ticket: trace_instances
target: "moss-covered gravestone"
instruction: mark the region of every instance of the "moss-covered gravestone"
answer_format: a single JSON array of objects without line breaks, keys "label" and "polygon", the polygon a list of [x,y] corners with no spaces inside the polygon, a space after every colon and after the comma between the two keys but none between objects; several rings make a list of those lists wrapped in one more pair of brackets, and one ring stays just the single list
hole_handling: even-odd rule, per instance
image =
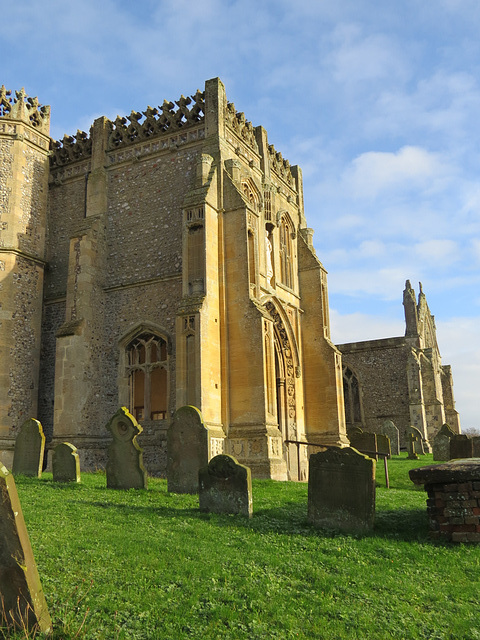
[{"label": "moss-covered gravestone", "polygon": [[142,450],[138,444],[136,439],[143,429],[125,407],[121,407],[108,423],[106,428],[111,432],[113,438],[108,450],[108,460],[106,468],[107,488],[124,489],[147,489],[147,473],[143,465]]},{"label": "moss-covered gravestone", "polygon": [[412,426],[408,426],[405,432],[407,443],[408,459],[418,459],[418,455],[425,455],[425,453],[422,434],[418,429]]},{"label": "moss-covered gravestone", "polygon": [[399,455],[400,453],[399,431],[398,429],[392,420],[386,420],[382,426],[382,434],[388,436],[390,440],[391,450],[391,455]]},{"label": "moss-covered gravestone", "polygon": [[54,448],[52,462],[53,480],[57,482],[80,482],[80,462],[76,447],[69,443],[60,443]]},{"label": "moss-covered gravestone", "polygon": [[44,456],[45,438],[42,426],[40,422],[32,418],[23,423],[16,438],[15,443],[12,471],[14,475],[22,474],[28,476],[41,477]]},{"label": "moss-covered gravestone", "polygon": [[377,449],[378,453],[385,455],[390,458],[392,453],[390,440],[388,436],[384,434],[376,434],[377,445]]},{"label": "moss-covered gravestone", "polygon": [[308,501],[308,519],[318,528],[336,529],[346,532],[359,533],[372,529],[374,524],[375,506],[375,473],[376,461],[352,448],[342,448],[331,447],[325,451],[310,455],[309,464]]},{"label": "moss-covered gravestone", "polygon": [[203,422],[202,414],[195,406],[185,406],[178,409],[167,432],[167,484],[169,492],[182,493],[197,493],[199,488],[199,470],[208,464],[209,438],[209,432]]},{"label": "moss-covered gravestone", "polygon": [[24,625],[28,631],[41,631],[47,633],[51,630],[51,622],[34,559],[13,476],[9,472],[0,462],[0,602],[1,625],[15,629],[22,630]]},{"label": "moss-covered gravestone", "polygon": [[433,461],[450,461],[450,440],[455,434],[451,429],[448,424],[445,423],[441,428],[436,435],[433,440]]},{"label": "moss-covered gravestone", "polygon": [[234,457],[224,454],[220,454],[211,459],[208,465],[199,471],[199,502],[200,510],[205,512],[239,514],[248,517],[252,517],[252,493],[250,468],[238,463]]},{"label": "moss-covered gravestone", "polygon": [[370,454],[374,454],[377,449],[377,438],[376,434],[368,432],[363,431],[360,433],[353,433],[349,434],[350,446],[361,452],[367,452]]}]

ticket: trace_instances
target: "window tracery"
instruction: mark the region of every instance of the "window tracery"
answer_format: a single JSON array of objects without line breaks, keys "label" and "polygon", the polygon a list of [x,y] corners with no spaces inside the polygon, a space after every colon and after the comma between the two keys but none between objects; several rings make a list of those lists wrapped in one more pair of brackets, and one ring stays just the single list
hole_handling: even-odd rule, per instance
[{"label": "window tracery", "polygon": [[127,372],[129,379],[130,403],[130,409],[135,418],[139,421],[148,420],[166,420],[168,407],[168,365],[167,344],[165,340],[159,336],[149,333],[142,333],[131,341],[127,347]]}]

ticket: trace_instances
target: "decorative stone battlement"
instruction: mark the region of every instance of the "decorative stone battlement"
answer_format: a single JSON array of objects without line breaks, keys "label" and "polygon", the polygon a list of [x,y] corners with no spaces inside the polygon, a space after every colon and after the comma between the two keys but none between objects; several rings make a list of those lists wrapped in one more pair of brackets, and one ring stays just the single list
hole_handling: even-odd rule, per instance
[{"label": "decorative stone battlement", "polygon": [[78,160],[82,160],[90,156],[92,151],[92,144],[91,135],[78,129],[76,135],[72,136],[65,135],[61,141],[57,141],[51,140],[50,148],[51,150],[50,163],[51,167],[58,167]]},{"label": "decorative stone battlement", "polygon": [[257,153],[259,152],[258,146],[255,137],[254,127],[250,121],[247,121],[243,112],[237,112],[234,103],[229,102],[226,107],[225,118],[226,123],[240,139],[241,139],[252,149]]},{"label": "decorative stone battlement", "polygon": [[196,95],[189,97],[182,96],[175,103],[164,100],[163,105],[157,109],[148,106],[145,112],[132,111],[129,116],[125,117],[118,116],[113,123],[107,147],[110,151],[118,148],[118,147],[149,139],[160,134],[173,132],[186,127],[200,123],[204,120],[205,105],[203,92],[197,90]]},{"label": "decorative stone battlement", "polygon": [[49,131],[50,117],[50,107],[40,105],[37,97],[32,98],[28,96],[23,88],[15,92],[15,97],[12,97],[12,91],[7,89],[3,84],[0,88],[0,118],[16,119],[25,122],[48,136]]},{"label": "decorative stone battlement", "polygon": [[290,185],[293,186],[294,182],[289,161],[283,158],[281,153],[276,151],[273,145],[269,145],[268,148],[270,166],[271,170],[275,173]]}]

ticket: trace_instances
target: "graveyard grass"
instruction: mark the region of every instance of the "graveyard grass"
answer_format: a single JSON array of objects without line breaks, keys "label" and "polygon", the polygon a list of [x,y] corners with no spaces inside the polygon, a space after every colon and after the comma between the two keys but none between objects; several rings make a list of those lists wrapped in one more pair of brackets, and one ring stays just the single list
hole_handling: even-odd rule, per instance
[{"label": "graveyard grass", "polygon": [[[316,530],[307,521],[307,484],[290,482],[253,481],[253,518],[199,513],[197,496],[168,494],[165,480],[149,478],[149,490],[108,490],[104,473],[82,474],[82,484],[58,484],[46,473],[39,479],[16,477],[16,482],[42,583],[54,625],[54,638],[153,640],[185,638],[254,639],[326,638],[371,639],[383,638],[480,639],[480,611],[477,600],[480,589],[480,546],[431,543],[428,539],[425,493],[410,483],[408,469],[432,463],[431,454],[412,462],[403,454],[389,461],[391,489],[386,490],[382,463],[377,465],[377,502],[375,531],[363,537]],[[25,634],[4,634],[7,638],[26,638]]]}]

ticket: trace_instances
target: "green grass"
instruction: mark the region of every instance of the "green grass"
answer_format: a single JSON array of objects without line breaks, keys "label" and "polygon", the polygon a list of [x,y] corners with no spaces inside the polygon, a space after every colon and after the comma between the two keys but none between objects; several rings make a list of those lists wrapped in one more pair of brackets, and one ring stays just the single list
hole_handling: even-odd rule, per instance
[{"label": "green grass", "polygon": [[416,489],[408,478],[408,469],[433,462],[429,455],[416,462],[407,460],[404,454],[389,461],[391,490],[386,490],[382,463],[378,464],[376,530],[365,538],[316,530],[306,521],[307,485],[293,482],[253,481],[254,518],[199,513],[197,496],[168,494],[165,480],[149,479],[149,491],[107,491],[104,474],[82,474],[81,485],[58,485],[46,473],[41,480],[17,478],[16,482],[55,631],[54,638],[153,640],[184,638],[210,639],[381,638],[480,639],[480,613],[477,600],[480,589],[480,547],[429,543],[424,491]]}]

